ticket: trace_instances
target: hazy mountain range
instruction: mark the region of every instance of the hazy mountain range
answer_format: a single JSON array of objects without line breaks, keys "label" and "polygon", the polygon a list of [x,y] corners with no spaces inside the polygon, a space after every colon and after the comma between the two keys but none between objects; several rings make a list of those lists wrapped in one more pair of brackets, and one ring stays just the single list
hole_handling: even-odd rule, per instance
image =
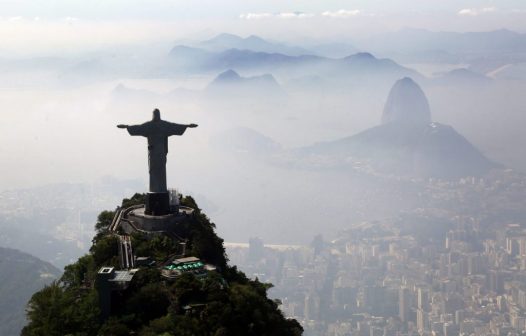
[{"label": "hazy mountain range", "polygon": [[381,125],[366,130],[358,134],[335,141],[318,144],[301,149],[302,155],[329,156],[338,158],[337,162],[345,162],[347,166],[353,165],[357,162],[366,162],[375,170],[387,175],[451,178],[455,178],[467,176],[479,176],[498,166],[489,160],[466,139],[450,126],[432,122],[429,104],[424,93],[418,85],[410,78],[403,78],[395,83],[389,94],[383,112]]},{"label": "hazy mountain range", "polygon": [[[498,58],[495,53],[488,62],[473,57],[473,62],[418,64],[401,62],[398,53],[377,51],[360,41],[351,41],[357,48],[353,51],[346,40],[295,42],[276,42],[262,38],[224,35],[191,43],[168,42],[161,48],[152,51],[145,47],[142,53],[127,52],[113,56],[109,50],[85,54],[61,66],[58,73],[68,72],[67,76],[58,76],[51,70],[46,78],[76,85],[32,93],[30,100],[23,91],[13,90],[12,107],[33,113],[30,118],[9,114],[13,124],[33,123],[33,131],[39,138],[25,137],[16,140],[27,145],[27,157],[38,157],[39,162],[53,162],[57,177],[72,180],[110,171],[129,176],[147,176],[145,144],[117,134],[114,125],[122,122],[137,123],[149,118],[152,108],[159,107],[167,121],[199,123],[200,127],[191,135],[175,139],[169,155],[170,174],[176,186],[209,197],[218,212],[212,214],[228,239],[242,241],[250,234],[257,235],[263,221],[282,227],[281,208],[273,218],[260,217],[261,199],[269,209],[277,202],[284,205],[293,203],[288,222],[310,227],[290,240],[303,241],[322,229],[311,216],[303,216],[309,196],[324,193],[330,180],[330,191],[338,201],[328,197],[318,203],[341,215],[333,228],[349,222],[351,217],[364,219],[396,213],[417,204],[403,197],[397,204],[391,202],[399,190],[396,179],[402,177],[454,177],[484,173],[494,160],[517,170],[526,167],[520,151],[526,138],[523,131],[524,87],[520,79],[509,80],[517,64],[496,70],[488,65]],[[61,245],[45,234],[60,223],[78,226],[77,211],[63,211],[64,215],[48,221],[45,227],[28,236],[25,229],[33,218],[5,221],[5,246],[18,245],[31,252],[38,248],[46,253],[44,259],[66,261],[55,252],[66,249],[71,254],[78,253],[77,240]],[[386,104],[406,114],[420,113],[426,122],[416,129],[379,123],[394,82],[405,77],[412,78],[426,95],[410,94],[406,103]],[[26,171],[38,184],[48,173],[31,174],[32,161],[20,169],[19,154],[10,154],[10,142],[6,141],[4,152],[14,160],[5,160],[10,176],[18,176],[13,170]],[[317,52],[315,45],[342,43],[343,55],[330,55]],[[64,133],[57,128],[46,134],[39,132],[42,125],[59,126],[66,122],[71,128],[67,142]],[[291,235],[277,234],[272,230],[265,233],[270,241],[287,241]],[[357,203],[363,191],[373,187],[380,192]],[[391,181],[393,194],[383,194],[385,179]],[[61,63],[41,61],[42,68],[51,69]],[[74,237],[73,232],[52,231],[58,237]],[[261,222],[244,229],[255,213]],[[513,62],[516,56],[509,57],[503,52],[499,61]],[[93,220],[82,220],[83,228],[92,228]],[[4,134],[11,134],[9,124],[4,124]],[[350,208],[351,192],[353,203],[363,206]],[[57,156],[44,148],[56,148]],[[257,156],[249,164],[246,156]],[[290,182],[295,188],[283,190]],[[242,201],[242,211],[234,211]],[[150,59],[141,57],[151,51]],[[75,160],[60,159],[71,155]],[[97,73],[110,71],[99,78]],[[456,56],[454,49],[445,51]],[[16,184],[6,177],[5,183]],[[90,242],[83,240],[86,249]],[[71,245],[71,251],[62,245]]]},{"label": "hazy mountain range", "polygon": [[403,75],[420,76],[416,71],[406,68],[388,59],[379,59],[368,53],[357,53],[341,58],[330,58],[312,55],[301,55],[297,56],[274,52],[273,53],[247,49],[232,48],[223,50],[211,51],[200,48],[178,45],[170,51],[166,64],[166,70],[172,73],[180,73],[219,72],[231,69],[238,71],[246,70],[264,72],[295,74],[324,74],[329,76],[346,77],[360,76],[366,74],[375,76],[393,74],[399,76]]},{"label": "hazy mountain range", "polygon": [[201,41],[185,41],[180,44],[215,52],[225,51],[229,49],[250,50],[257,52],[276,53],[292,56],[311,55],[333,58],[341,58],[365,50],[382,54],[412,55],[416,58],[427,59],[431,61],[460,61],[470,56],[487,55],[507,53],[516,55],[526,51],[526,34],[519,33],[505,29],[482,32],[463,32],[431,31],[425,29],[405,28],[394,32],[378,34],[363,40],[355,41],[351,44],[347,41],[317,43],[313,42],[294,45],[266,40],[254,34],[244,38],[233,34],[223,33],[209,39]]},{"label": "hazy mountain range", "polygon": [[60,276],[62,272],[54,266],[31,255],[14,249],[0,247],[0,334],[4,336],[12,336],[19,335],[22,328],[26,323],[25,313],[26,305],[32,294]]},{"label": "hazy mountain range", "polygon": [[267,74],[256,76],[242,77],[236,72],[232,70],[228,70],[218,75],[206,88],[207,93],[213,95],[220,95],[229,94],[232,96],[244,96],[247,94],[259,94],[267,96],[275,96],[286,95],[272,74]]},{"label": "hazy mountain range", "polygon": [[250,50],[257,52],[285,54],[291,56],[310,55],[314,52],[301,47],[291,46],[277,42],[272,42],[255,35],[251,35],[245,38],[233,34],[223,33],[210,39],[198,42],[193,45],[192,46],[210,51],[217,52],[224,51],[229,49]]},{"label": "hazy mountain range", "polygon": [[511,61],[524,58],[526,50],[526,35],[505,29],[485,32],[435,32],[423,29],[406,28],[392,33],[379,34],[360,43],[360,48],[383,54],[396,55],[400,58],[413,61],[444,62],[450,63],[471,61],[483,56],[490,59],[497,55],[507,54],[512,56],[507,59]]},{"label": "hazy mountain range", "polygon": [[[125,48],[116,50],[95,52],[83,57],[38,57],[23,59],[0,59],[0,67],[9,73],[30,70],[34,72],[58,71],[58,76],[54,79],[62,82],[66,81],[81,85],[102,79],[106,80],[127,76],[149,77],[156,76],[166,77],[184,73],[221,72],[229,69],[238,70],[248,69],[268,72],[285,68],[289,71],[302,66],[312,67],[319,71],[335,69],[337,74],[342,69],[348,75],[341,61],[362,51],[367,51],[375,55],[406,63],[424,62],[433,63],[444,63],[469,64],[469,69],[479,74],[486,74],[512,64],[519,64],[526,61],[526,35],[504,29],[486,32],[436,32],[420,29],[407,28],[395,32],[376,35],[368,39],[350,43],[344,40],[332,42],[312,41],[302,46],[268,40],[256,35],[245,37],[224,33],[202,41],[193,41],[181,40],[166,54],[147,57],[143,52]],[[416,78],[416,73],[405,73],[404,75]]]},{"label": "hazy mountain range", "polygon": [[346,42],[325,42],[313,41],[304,45],[295,45],[268,40],[256,35],[251,35],[244,38],[237,35],[226,33],[222,33],[209,39],[201,41],[180,41],[177,45],[186,45],[191,47],[205,49],[205,50],[218,52],[230,49],[249,50],[259,52],[284,54],[289,56],[312,55],[333,58],[341,58],[358,52],[359,50],[351,44]]},{"label": "hazy mountain range", "polygon": [[405,77],[396,82],[390,92],[385,105],[380,125],[351,136],[333,141],[324,142],[293,150],[286,154],[268,138],[260,134],[256,136],[254,131],[236,131],[213,142],[222,150],[261,153],[263,148],[268,150],[262,152],[278,157],[277,162],[285,156],[287,162],[300,168],[319,167],[322,161],[325,168],[353,170],[358,167],[369,169],[373,172],[392,176],[454,178],[470,176],[479,176],[499,166],[487,158],[464,137],[456,131],[453,127],[432,121],[428,100],[421,88],[410,78]]},{"label": "hazy mountain range", "polygon": [[[389,59],[379,59],[369,53],[359,53],[339,59],[332,59],[313,56],[289,56],[282,54],[272,54],[247,50],[230,49],[222,52],[216,53],[184,46],[176,46],[170,53],[169,71],[189,71],[197,73],[210,73],[217,74],[206,86],[203,90],[191,90],[180,87],[167,94],[162,95],[146,90],[134,89],[121,84],[117,85],[112,92],[112,99],[128,103],[132,101],[152,102],[164,99],[177,98],[185,100],[202,97],[200,92],[213,96],[230,97],[233,101],[241,98],[248,99],[258,99],[258,95],[262,95],[268,98],[284,98],[288,88],[295,90],[319,91],[321,86],[329,90],[333,88],[338,92],[342,85],[351,85],[351,87],[367,87],[378,84],[383,85],[404,76],[408,76],[424,80],[423,76],[416,71],[402,66]],[[274,74],[286,79],[286,83],[280,84]],[[250,75],[239,75],[244,72]]]}]

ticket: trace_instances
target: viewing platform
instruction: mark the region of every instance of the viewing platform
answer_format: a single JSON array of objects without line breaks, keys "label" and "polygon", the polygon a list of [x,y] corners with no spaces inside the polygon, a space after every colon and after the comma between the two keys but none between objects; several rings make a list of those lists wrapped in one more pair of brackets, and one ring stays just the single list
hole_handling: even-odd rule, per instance
[{"label": "viewing platform", "polygon": [[193,216],[194,210],[193,208],[182,206],[177,206],[170,214],[159,216],[154,216],[146,214],[146,210],[145,205],[138,205],[124,209],[118,210],[110,227],[110,231],[117,232],[120,227],[127,235],[139,232],[147,235],[164,234],[180,234],[180,227],[189,217]]}]

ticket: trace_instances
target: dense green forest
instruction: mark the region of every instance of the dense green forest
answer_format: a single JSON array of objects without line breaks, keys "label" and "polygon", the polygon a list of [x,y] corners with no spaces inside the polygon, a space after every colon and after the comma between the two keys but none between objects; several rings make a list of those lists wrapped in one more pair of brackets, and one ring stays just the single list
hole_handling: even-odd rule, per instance
[{"label": "dense green forest", "polygon": [[[66,266],[62,277],[32,296],[27,307],[29,323],[22,331],[23,336],[104,335],[232,335],[300,335],[303,329],[296,320],[286,319],[278,308],[278,302],[267,297],[267,290],[272,285],[249,279],[234,266],[229,266],[222,239],[215,234],[215,226],[199,208],[193,198],[188,196],[181,199],[181,204],[195,209],[192,217],[186,223],[187,255],[196,257],[217,267],[216,271],[209,272],[206,277],[197,279],[193,274],[184,274],[171,281],[161,277],[159,267],[142,267],[135,275],[129,287],[112,300],[112,315],[105,321],[101,321],[97,290],[94,285],[95,277],[101,266],[118,266],[118,240],[108,229],[114,215],[112,211],[101,212],[95,225],[97,231],[90,252],[73,264]],[[167,236],[156,236],[147,240],[143,235],[135,234],[131,237],[136,255],[151,256],[159,265],[179,250],[179,242]],[[122,208],[144,203],[144,195],[136,194],[130,199],[123,200]]]}]

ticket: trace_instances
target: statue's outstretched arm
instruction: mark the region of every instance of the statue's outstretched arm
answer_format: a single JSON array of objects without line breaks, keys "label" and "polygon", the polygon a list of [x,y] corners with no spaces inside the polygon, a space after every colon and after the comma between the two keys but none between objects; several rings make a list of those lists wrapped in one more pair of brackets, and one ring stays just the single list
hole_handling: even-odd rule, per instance
[{"label": "statue's outstretched arm", "polygon": [[148,127],[148,124],[136,125],[130,125],[121,124],[117,125],[117,127],[122,129],[126,129],[130,135],[135,136],[148,136],[150,132],[150,127]]},{"label": "statue's outstretched arm", "polygon": [[194,128],[198,126],[197,124],[180,124],[169,122],[165,122],[165,128],[166,133],[168,136],[175,135],[183,135],[186,129],[189,128]]}]

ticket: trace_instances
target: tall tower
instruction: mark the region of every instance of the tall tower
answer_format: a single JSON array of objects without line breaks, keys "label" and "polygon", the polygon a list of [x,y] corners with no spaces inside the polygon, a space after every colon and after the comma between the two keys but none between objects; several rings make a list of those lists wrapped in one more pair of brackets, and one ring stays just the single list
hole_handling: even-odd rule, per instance
[{"label": "tall tower", "polygon": [[428,290],[424,288],[418,288],[418,309],[421,309],[427,312],[429,312],[429,290]]},{"label": "tall tower", "polygon": [[406,287],[401,287],[399,290],[399,317],[402,322],[408,322],[409,320],[410,308],[410,292],[408,288]]}]

